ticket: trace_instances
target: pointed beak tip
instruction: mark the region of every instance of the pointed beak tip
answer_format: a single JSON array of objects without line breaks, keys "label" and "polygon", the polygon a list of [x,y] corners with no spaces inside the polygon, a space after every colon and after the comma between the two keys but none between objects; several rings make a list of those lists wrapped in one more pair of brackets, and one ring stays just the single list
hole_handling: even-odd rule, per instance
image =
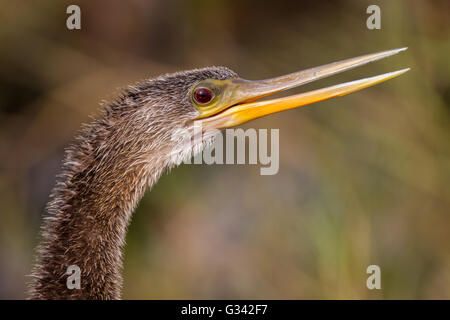
[{"label": "pointed beak tip", "polygon": [[268,100],[259,100],[260,98],[329,76],[347,70],[378,60],[391,56],[408,49],[408,47],[404,47],[348,59],[278,77],[259,81],[252,81],[237,79],[238,83],[239,99],[235,100],[220,107],[218,112],[212,116],[204,119],[204,123],[209,123],[211,127],[218,128],[225,128],[238,125],[263,116],[336,97],[340,97],[386,81],[397,77],[411,69],[407,68],[367,78],[352,81],[321,89],[285,97]]},{"label": "pointed beak tip", "polygon": [[394,72],[392,73],[396,75],[394,76],[398,76],[407,72],[411,70],[411,68],[407,67],[409,68],[405,68]]}]

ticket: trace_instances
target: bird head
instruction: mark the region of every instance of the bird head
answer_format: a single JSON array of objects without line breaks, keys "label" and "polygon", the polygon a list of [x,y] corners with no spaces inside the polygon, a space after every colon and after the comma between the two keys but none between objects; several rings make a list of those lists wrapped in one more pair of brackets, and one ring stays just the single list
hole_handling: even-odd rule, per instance
[{"label": "bird head", "polygon": [[[163,159],[174,165],[202,150],[204,146],[212,142],[218,130],[236,126],[251,120],[274,113],[345,95],[391,79],[410,69],[405,69],[312,91],[274,99],[261,99],[275,93],[290,89],[352,68],[396,54],[407,49],[403,48],[364,55],[265,80],[246,80],[241,78],[233,71],[224,67],[212,67],[169,74],[131,86],[122,98],[127,108],[118,108],[127,121],[133,123],[126,127],[133,129],[129,133],[128,139],[133,143],[141,145],[141,149],[151,150],[158,159]],[[122,126],[121,132],[127,132]],[[138,141],[143,138],[147,141]]]}]

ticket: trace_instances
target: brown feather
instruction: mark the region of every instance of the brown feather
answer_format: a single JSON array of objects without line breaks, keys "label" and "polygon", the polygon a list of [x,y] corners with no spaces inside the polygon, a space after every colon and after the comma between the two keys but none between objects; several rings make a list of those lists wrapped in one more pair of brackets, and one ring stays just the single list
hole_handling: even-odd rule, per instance
[{"label": "brown feather", "polygon": [[[170,155],[174,151],[180,152],[191,146],[179,146],[172,138],[172,133],[180,128],[186,128],[199,114],[190,101],[190,90],[197,82],[207,78],[224,79],[238,77],[232,70],[221,67],[211,67],[161,76],[129,87],[118,100],[107,105],[102,116],[84,127],[72,146],[66,150],[62,171],[52,192],[42,228],[42,240],[37,249],[37,261],[33,269],[29,293],[30,299],[119,299],[121,295],[121,285],[122,249],[125,243],[125,235],[132,213],[145,190],[156,182],[163,171],[177,164]],[[66,285],[66,271],[69,265],[78,265],[81,270],[81,289],[68,289]]]}]

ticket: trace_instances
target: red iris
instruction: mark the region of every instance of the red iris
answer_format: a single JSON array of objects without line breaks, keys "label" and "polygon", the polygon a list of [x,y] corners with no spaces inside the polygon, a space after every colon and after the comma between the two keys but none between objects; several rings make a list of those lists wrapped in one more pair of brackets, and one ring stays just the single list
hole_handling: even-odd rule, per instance
[{"label": "red iris", "polygon": [[205,104],[211,101],[213,97],[213,93],[208,89],[204,88],[197,88],[194,93],[194,97],[195,101],[201,104]]}]

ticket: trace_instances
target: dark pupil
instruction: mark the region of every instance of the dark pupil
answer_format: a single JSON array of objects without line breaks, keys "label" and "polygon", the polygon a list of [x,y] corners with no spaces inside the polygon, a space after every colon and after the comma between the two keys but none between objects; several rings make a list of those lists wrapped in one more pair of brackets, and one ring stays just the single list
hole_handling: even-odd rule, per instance
[{"label": "dark pupil", "polygon": [[196,90],[195,91],[194,96],[196,101],[199,103],[204,104],[209,102],[212,98],[212,92],[209,90],[205,88],[200,88]]}]

